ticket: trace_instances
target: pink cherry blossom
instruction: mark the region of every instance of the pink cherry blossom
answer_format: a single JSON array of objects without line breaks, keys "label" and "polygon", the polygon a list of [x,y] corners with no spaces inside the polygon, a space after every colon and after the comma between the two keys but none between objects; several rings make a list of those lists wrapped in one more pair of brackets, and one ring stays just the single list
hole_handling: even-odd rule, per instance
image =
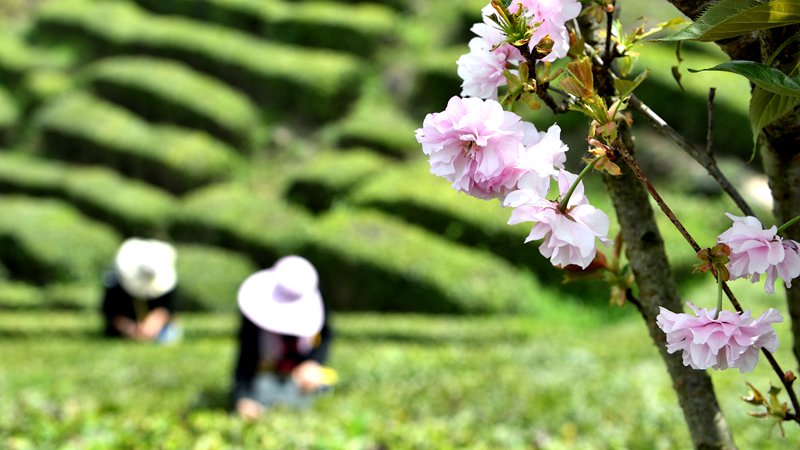
[{"label": "pink cherry blossom", "polygon": [[800,243],[790,239],[783,239],[781,243],[784,249],[784,258],[780,263],[768,267],[766,272],[765,291],[770,294],[774,293],[774,284],[778,277],[784,281],[786,288],[792,288],[792,280],[800,275]]},{"label": "pink cherry blossom", "polygon": [[457,73],[463,81],[461,95],[496,100],[498,99],[498,87],[508,84],[504,73],[508,66],[508,62],[504,54],[497,52],[492,52],[490,47],[482,38],[476,37],[469,42],[470,53],[462,55],[457,61],[458,68]]},{"label": "pink cherry blossom", "polygon": [[[544,239],[539,248],[541,255],[549,258],[553,266],[562,267],[577,265],[584,269],[591,263],[596,254],[596,240],[606,243],[609,224],[609,218],[604,212],[589,204],[585,196],[582,181],[578,184],[570,199],[564,212],[560,211],[558,202],[547,200],[545,196],[549,187],[549,178],[540,176],[535,172],[531,172],[521,179],[519,183],[520,189],[507,195],[503,205],[514,208],[508,223],[513,224],[530,221],[536,222],[525,242]],[[557,178],[561,196],[565,195],[578,176],[562,170]]]},{"label": "pink cherry blossom", "polygon": [[520,165],[530,170],[537,172],[541,176],[550,176],[554,178],[558,177],[560,169],[564,169],[568,147],[560,138],[561,129],[557,124],[553,124],[546,132],[536,132],[536,129],[527,131],[534,131],[533,135],[526,135],[524,142],[526,148],[521,161]]},{"label": "pink cherry blossom", "polygon": [[798,243],[791,240],[785,240],[777,235],[777,227],[773,226],[765,230],[757,218],[749,216],[740,217],[725,213],[733,222],[732,227],[718,236],[718,242],[728,245],[731,250],[730,261],[727,267],[732,279],[743,278],[748,278],[753,282],[759,282],[761,274],[766,274],[767,278],[764,289],[769,293],[774,293],[774,284],[777,278],[781,278],[787,287],[791,287],[791,281],[800,275],[800,256],[798,256]]},{"label": "pink cherry blossom", "polygon": [[569,33],[565,25],[569,21],[577,17],[581,10],[581,3],[576,0],[513,0],[508,10],[515,13],[523,6],[531,16],[530,25],[540,23],[531,37],[529,46],[533,49],[545,36],[549,36],[553,41],[552,52],[541,60],[548,62],[552,62],[567,55],[570,45]]},{"label": "pink cherry blossom", "polygon": [[505,36],[488,20],[488,15],[494,13],[494,9],[488,4],[483,10],[484,22],[475,24],[471,29],[478,37],[473,38],[469,43],[470,52],[461,56],[457,61],[458,69],[458,75],[463,79],[461,95],[498,100],[498,88],[507,84],[504,72],[518,65],[524,59],[518,49],[507,43],[503,43]]},{"label": "pink cherry blossom", "polygon": [[454,189],[482,199],[501,198],[516,188],[517,181],[527,171],[518,165],[525,148],[524,144],[526,135],[531,136],[535,131],[534,125],[522,121],[518,115],[505,111],[497,101],[467,98],[452,97],[443,112],[429,114],[425,117],[422,128],[416,129],[416,140],[422,144],[424,154],[428,154],[432,173],[450,181]]},{"label": "pink cherry blossom", "polygon": [[671,353],[682,351],[684,365],[701,370],[711,368],[719,370],[736,367],[743,373],[752,371],[757,363],[760,349],[764,348],[772,352],[776,350],[778,343],[778,338],[771,324],[784,321],[778,310],[770,308],[757,318],[752,318],[749,309],[741,314],[734,312],[722,310],[715,320],[715,309],[709,310],[687,303],[695,315],[673,312],[661,307],[660,312],[656,319],[658,327],[666,333],[667,351]]}]

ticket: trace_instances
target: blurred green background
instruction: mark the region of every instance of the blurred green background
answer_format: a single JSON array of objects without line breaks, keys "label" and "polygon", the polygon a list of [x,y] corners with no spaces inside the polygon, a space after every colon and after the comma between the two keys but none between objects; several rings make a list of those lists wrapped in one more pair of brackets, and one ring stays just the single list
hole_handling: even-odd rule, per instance
[{"label": "blurred green background", "polygon": [[[434,448],[686,448],[689,441],[663,365],[632,308],[608,307],[608,288],[589,282],[566,284],[533,245],[522,245],[528,226],[507,226],[508,211],[496,204],[457,194],[430,173],[413,133],[428,113],[442,110],[450,97],[460,92],[455,61],[463,52],[484,1],[355,0],[0,0],[0,377],[0,446],[7,448]],[[245,276],[288,253],[304,254],[318,266],[339,335],[332,361],[343,379],[338,389],[307,412],[279,410],[253,425],[229,416],[224,406],[234,357],[235,291]],[[637,67],[650,73],[637,95],[698,144],[705,144],[707,88],[717,86],[716,151],[724,171],[739,185],[759,184],[758,163],[746,164],[752,143],[747,120],[748,84],[732,75],[687,73],[725,60],[713,45],[686,45],[682,52],[683,92],[670,74],[676,59],[674,47],[650,43],[643,47]],[[177,244],[181,310],[188,338],[176,347],[158,348],[98,339],[100,280],[119,244],[128,236],[157,237]],[[734,210],[697,164],[635,116],[640,157],[666,198],[699,241],[710,243],[729,223],[722,213]],[[723,401],[742,448],[783,448],[800,443],[800,433],[791,428],[785,441],[768,424],[746,417],[744,379],[766,388],[769,372],[760,367],[754,375],[716,374]],[[695,256],[663,220],[665,236],[685,297],[709,307],[715,294],[702,277],[688,274]],[[650,25],[679,15],[665,1],[619,2],[629,28],[644,17]],[[572,150],[568,165],[580,165],[587,124],[571,113],[557,119]],[[757,313],[782,301],[764,297],[757,288],[744,285]],[[591,201],[613,215],[598,180],[588,181]],[[770,224],[769,207],[753,188],[743,192]],[[545,110],[525,113],[542,130],[557,120]]]}]

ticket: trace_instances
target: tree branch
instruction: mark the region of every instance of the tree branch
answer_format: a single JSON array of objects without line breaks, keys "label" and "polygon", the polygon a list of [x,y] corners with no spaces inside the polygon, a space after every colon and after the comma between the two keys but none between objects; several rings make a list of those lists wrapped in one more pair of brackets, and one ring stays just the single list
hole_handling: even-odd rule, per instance
[{"label": "tree branch", "polygon": [[629,103],[632,107],[643,115],[660,133],[674,142],[701,165],[714,179],[745,215],[755,217],[755,213],[731,183],[720,170],[712,154],[696,146],[674,129],[651,109],[634,95],[631,95]]},{"label": "tree branch", "polygon": [[[656,190],[632,156],[626,147],[625,143],[620,139],[616,149],[623,160],[633,173],[646,188],[661,209],[690,245],[696,253],[702,249],[688,232]],[[794,410],[794,414],[787,416],[787,420],[792,420],[800,424],[800,403],[796,394],[791,385],[790,381],[786,379],[785,372],[771,353],[767,349],[761,348],[761,350],[782,383],[790,398]],[[725,293],[731,303],[739,314],[743,312],[741,305],[727,284],[718,278],[718,274],[712,270],[712,274],[722,286]]]}]

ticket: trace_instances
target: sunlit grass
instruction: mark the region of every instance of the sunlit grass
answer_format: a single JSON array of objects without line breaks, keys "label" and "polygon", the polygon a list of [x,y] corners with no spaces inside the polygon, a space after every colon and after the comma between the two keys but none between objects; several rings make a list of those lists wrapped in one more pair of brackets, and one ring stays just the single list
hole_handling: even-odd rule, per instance
[{"label": "sunlit grass", "polygon": [[[188,338],[178,345],[161,347],[103,340],[95,334],[100,324],[94,313],[6,313],[0,319],[0,392],[4,393],[0,411],[0,446],[11,448],[290,448],[331,449],[408,448],[431,449],[489,448],[604,449],[673,449],[691,446],[667,373],[640,320],[633,313],[609,322],[605,310],[567,306],[561,311],[555,306],[539,317],[465,317],[368,313],[340,313],[332,318],[338,334],[331,363],[340,373],[341,381],[333,395],[323,397],[309,411],[275,410],[258,423],[246,424],[226,411],[227,394],[235,353],[235,315],[183,315]],[[766,390],[769,381],[777,382],[764,361],[747,377],[733,371],[713,373],[719,395],[741,448],[789,448],[800,444],[800,432],[789,425],[785,441],[766,424],[745,415],[751,407],[738,399],[746,394],[745,379]],[[758,313],[771,302],[749,286],[744,286],[745,294],[756,299],[753,307]],[[711,306],[705,292],[711,287],[702,285],[689,294],[700,305]],[[784,342],[777,356],[787,362],[789,346]],[[788,329],[778,327],[783,340],[788,342]]]}]

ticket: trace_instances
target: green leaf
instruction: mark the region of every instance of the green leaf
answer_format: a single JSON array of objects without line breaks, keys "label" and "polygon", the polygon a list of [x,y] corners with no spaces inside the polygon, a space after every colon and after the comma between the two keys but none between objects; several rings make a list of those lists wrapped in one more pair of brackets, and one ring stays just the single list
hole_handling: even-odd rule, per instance
[{"label": "green leaf", "polygon": [[756,0],[722,0],[712,6],[692,24],[672,35],[657,39],[665,41],[688,40],[713,41],[742,35],[755,31],[800,23],[800,0],[775,0],[764,3]]},{"label": "green leaf", "polygon": [[800,97],[800,81],[796,78],[789,77],[789,76],[777,69],[766,65],[750,61],[732,60],[723,63],[711,68],[701,70],[689,69],[690,72],[715,71],[722,71],[737,74],[745,77],[757,86],[763,89],[777,94],[789,96]]},{"label": "green leaf", "polygon": [[757,87],[753,90],[750,104],[749,117],[753,135],[754,145],[757,140],[760,131],[794,109],[796,106],[800,105],[800,97],[781,95]]},{"label": "green leaf", "polygon": [[623,79],[614,79],[614,85],[618,92],[620,97],[625,97],[632,93],[646,78],[648,74],[648,70],[646,70],[637,75],[633,80]]}]

